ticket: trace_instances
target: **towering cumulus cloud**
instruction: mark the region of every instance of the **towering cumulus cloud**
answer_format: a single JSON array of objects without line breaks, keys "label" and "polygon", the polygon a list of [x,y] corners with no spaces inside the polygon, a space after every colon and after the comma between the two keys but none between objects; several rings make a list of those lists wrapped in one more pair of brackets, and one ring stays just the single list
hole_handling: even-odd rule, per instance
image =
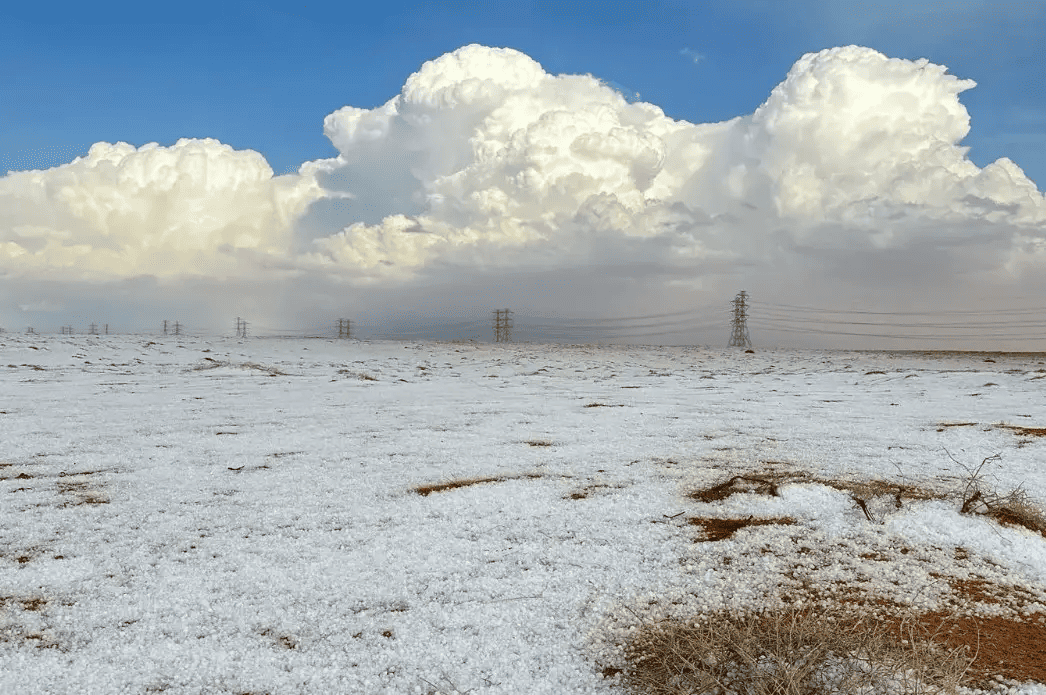
[{"label": "towering cumulus cloud", "polygon": [[[841,224],[848,225],[847,243],[899,246],[926,221],[1003,223],[1034,228],[1046,221],[1044,197],[1011,161],[1003,159],[982,170],[971,163],[959,143],[969,131],[969,116],[957,96],[974,85],[927,61],[892,60],[873,50],[851,46],[803,56],[755,114],[708,126],[673,120],[651,104],[631,103],[592,76],[549,76],[531,58],[511,50],[469,46],[428,63],[409,79],[400,95],[375,111],[345,108],[327,117],[325,130],[342,155],[314,165],[324,183],[353,195],[361,221],[318,243],[332,263],[397,278],[438,258],[466,259],[472,264],[577,263],[609,245],[674,263],[703,258],[751,258],[773,227],[782,227],[793,242],[834,244]],[[648,238],[650,245],[627,243]]]},{"label": "towering cumulus cloud", "polygon": [[[652,104],[631,102],[594,76],[551,74],[518,50],[470,45],[424,64],[384,106],[369,110],[347,106],[327,116],[323,127],[339,156],[304,164],[297,175],[276,177],[260,155],[210,141],[183,140],[170,147],[97,144],[86,158],[50,170],[12,173],[0,180],[0,272],[10,277],[57,272],[103,281],[146,275],[227,278],[249,273],[256,283],[297,277],[305,293],[393,291],[420,280],[462,283],[468,277],[577,277],[597,269],[603,284],[629,280],[634,295],[717,301],[746,282],[764,293],[784,294],[832,282],[838,299],[878,294],[898,299],[917,292],[960,300],[957,277],[975,294],[987,287],[1013,294],[1042,285],[1046,245],[1046,199],[1008,158],[979,169],[960,144],[971,126],[959,94],[975,85],[929,62],[892,59],[868,48],[850,46],[804,55],[753,114],[710,125],[673,120]],[[541,293],[521,280],[512,287],[520,304]],[[613,315],[605,296],[591,293],[590,306]]]}]

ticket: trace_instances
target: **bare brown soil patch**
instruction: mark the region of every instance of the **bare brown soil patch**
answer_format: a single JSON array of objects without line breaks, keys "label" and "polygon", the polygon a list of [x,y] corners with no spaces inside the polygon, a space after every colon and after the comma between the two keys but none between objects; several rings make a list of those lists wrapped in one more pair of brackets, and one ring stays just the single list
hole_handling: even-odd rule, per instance
[{"label": "bare brown soil patch", "polygon": [[[1032,437],[1046,437],[1046,427],[1030,427],[1001,423],[990,425],[996,428],[1010,430],[1019,436]],[[937,431],[940,432],[947,428],[960,427],[976,426],[980,423],[972,422],[959,422],[951,423],[943,422],[937,424]],[[996,384],[984,384],[987,386]]]},{"label": "bare brown soil patch", "polygon": [[[35,477],[23,471],[17,475],[13,476],[0,476],[0,480],[24,480],[31,479]],[[0,464],[1,465],[11,465],[9,464]]]},{"label": "bare brown soil patch", "polygon": [[713,542],[729,538],[740,529],[752,526],[775,525],[792,525],[796,523],[796,519],[789,517],[767,518],[755,518],[750,516],[746,519],[692,517],[687,519],[688,524],[701,527],[705,536],[698,541]]},{"label": "bare brown soil patch", "polygon": [[[917,625],[937,642],[949,650],[964,649],[974,657],[968,674],[975,685],[988,688],[994,675],[1022,682],[1031,681],[1046,683],[1046,625],[1039,619],[1021,619],[997,616],[956,616],[941,612],[929,612],[917,616]],[[890,633],[899,638],[905,638],[901,617],[886,617],[883,624]]]},{"label": "bare brown soil patch", "polygon": [[372,375],[347,369],[339,369],[337,374],[349,376],[364,381],[377,381],[378,379]]},{"label": "bare brown soil patch", "polygon": [[999,424],[997,427],[1010,430],[1021,436],[1040,437],[1046,437],[1046,427],[1028,427],[1003,424]]},{"label": "bare brown soil patch", "polygon": [[[956,578],[930,573],[948,583],[951,590],[944,609],[917,613],[893,600],[840,583],[830,594],[806,583],[800,595],[783,597],[788,602],[801,598],[832,604],[881,627],[894,640],[912,639],[913,635],[930,641],[949,653],[964,652],[970,656],[970,665],[966,678],[971,686],[988,687],[993,676],[1020,681],[1046,682],[1046,614],[1041,595],[1021,587],[1000,585],[982,578]],[[1001,607],[1003,615],[982,615],[988,610],[998,613]]]},{"label": "bare brown soil patch", "polygon": [[522,478],[533,479],[542,477],[536,474],[527,474],[520,476],[500,476],[467,478],[432,484],[418,486],[412,489],[420,495],[427,496],[434,492],[440,492],[479,484],[497,482]]},{"label": "bare brown soil patch", "polygon": [[973,422],[959,422],[955,423],[937,423],[937,431],[940,432],[944,431],[946,428],[959,427],[975,426],[979,423]]},{"label": "bare brown soil patch", "polygon": [[260,630],[260,634],[273,640],[275,644],[285,649],[292,650],[297,649],[298,645],[298,640],[291,635],[278,633],[270,628]]},{"label": "bare brown soil patch", "polygon": [[499,482],[505,478],[499,477],[478,477],[472,478],[462,479],[441,483],[418,486],[413,489],[422,496],[426,496],[434,492],[439,492],[483,483],[494,482]]},{"label": "bare brown soil patch", "polygon": [[189,371],[205,371],[222,367],[228,367],[259,371],[273,377],[280,376],[290,376],[277,367],[250,362],[237,363],[228,361],[218,360],[209,357],[205,357],[202,361],[193,366]]},{"label": "bare brown soil patch", "polygon": [[754,475],[736,475],[726,481],[710,487],[690,493],[689,497],[702,502],[711,502],[723,500],[734,494],[745,492],[753,492],[760,495],[777,496],[777,484],[781,480],[775,480],[769,477],[762,477]]},{"label": "bare brown soil patch", "polygon": [[568,497],[569,499],[576,500],[584,499],[597,490],[609,487],[608,485],[602,484],[593,484],[573,491]]},{"label": "bare brown soil patch", "polygon": [[22,610],[33,612],[38,611],[48,603],[48,600],[36,597],[20,598],[9,596],[0,596],[0,608],[11,605],[18,604]]},{"label": "bare brown soil patch", "polygon": [[90,482],[87,477],[97,471],[90,471],[83,473],[60,473],[57,485],[59,493],[66,497],[67,501],[63,503],[62,507],[85,505],[108,504],[110,500],[106,494]]}]

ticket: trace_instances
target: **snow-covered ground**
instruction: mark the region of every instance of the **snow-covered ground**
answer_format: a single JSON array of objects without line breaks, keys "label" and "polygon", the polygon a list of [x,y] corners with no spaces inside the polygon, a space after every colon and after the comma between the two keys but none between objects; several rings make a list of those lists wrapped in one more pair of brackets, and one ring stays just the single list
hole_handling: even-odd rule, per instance
[{"label": "snow-covered ground", "polygon": [[[1040,535],[965,514],[950,500],[906,500],[903,506],[873,505],[871,523],[847,492],[810,481],[782,486],[778,496],[741,493],[716,502],[699,502],[688,494],[746,471],[789,470],[828,480],[888,479],[939,491],[955,490],[960,476],[995,452],[1003,458],[985,471],[1002,492],[1022,484],[1033,500],[1046,501],[1046,441],[999,425],[1046,427],[1046,357],[727,349],[287,340],[0,335],[0,693],[511,693],[623,693],[600,673],[613,637],[637,612],[658,615],[773,603],[800,581],[847,581],[917,606],[938,607],[949,602],[947,575],[1022,588],[1029,620],[1046,610],[1046,543]],[[751,526],[729,539],[704,543],[689,517],[794,517],[796,525]],[[489,476],[501,480],[418,495],[416,486]]]}]

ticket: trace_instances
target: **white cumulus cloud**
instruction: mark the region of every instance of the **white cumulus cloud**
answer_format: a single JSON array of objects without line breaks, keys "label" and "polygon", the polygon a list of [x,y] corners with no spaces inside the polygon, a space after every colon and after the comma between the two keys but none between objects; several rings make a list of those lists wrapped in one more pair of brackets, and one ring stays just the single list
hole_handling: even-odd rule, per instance
[{"label": "white cumulus cloud", "polygon": [[260,153],[236,150],[213,140],[182,140],[170,147],[97,143],[86,157],[46,171],[13,172],[0,180],[0,277],[56,277],[103,282],[147,276],[217,281],[242,277],[285,297],[286,306],[324,306],[384,289],[404,300],[404,288],[445,283],[449,303],[512,286],[516,301],[557,302],[546,290],[569,280],[593,310],[620,311],[612,285],[655,314],[660,304],[720,301],[748,282],[751,289],[781,296],[818,288],[838,299],[876,297],[896,303],[917,292],[944,302],[965,302],[988,287],[997,294],[1033,294],[1045,282],[1046,198],[1008,158],[980,169],[966,157],[970,118],[959,96],[975,85],[926,60],[895,60],[867,47],[847,46],[804,55],[754,113],[721,123],[695,123],[669,118],[655,105],[631,100],[593,75],[550,75],[533,58],[512,49],[469,45],[424,64],[386,104],[370,110],[347,106],[328,115],[322,125],[338,156],[303,164],[298,174],[276,177]]},{"label": "white cumulus cloud", "polygon": [[[969,115],[957,96],[974,85],[925,60],[891,59],[871,49],[851,46],[804,55],[754,114],[719,124],[696,124],[670,119],[652,104],[631,103],[593,76],[548,75],[528,56],[513,50],[468,46],[428,63],[408,80],[401,94],[374,111],[347,107],[327,117],[326,132],[341,154],[335,159],[313,164],[327,186],[351,195],[362,219],[375,209],[381,212],[317,242],[320,254],[355,271],[400,278],[439,259],[465,259],[474,265],[541,262],[543,248],[554,250],[555,262],[576,263],[606,241],[603,237],[660,239],[654,254],[671,261],[670,249],[688,258],[748,256],[759,241],[751,224],[786,227],[793,239],[808,243],[835,243],[836,227],[824,223],[850,225],[878,247],[903,245],[924,220],[1001,223],[1034,228],[1046,222],[1046,201],[1015,164],[1005,158],[981,170],[968,160],[960,143],[969,131]],[[740,219],[749,219],[748,229],[735,228]]]},{"label": "white cumulus cloud", "polygon": [[68,280],[89,279],[106,280],[140,276],[219,275],[236,274],[237,252],[246,251],[256,255],[284,257],[294,221],[321,192],[309,176],[275,176],[263,157],[254,151],[237,151],[215,140],[181,140],[168,148],[149,143],[138,149],[125,143],[96,143],[86,156],[49,170],[12,172],[0,180],[0,271],[10,276],[56,274]]}]

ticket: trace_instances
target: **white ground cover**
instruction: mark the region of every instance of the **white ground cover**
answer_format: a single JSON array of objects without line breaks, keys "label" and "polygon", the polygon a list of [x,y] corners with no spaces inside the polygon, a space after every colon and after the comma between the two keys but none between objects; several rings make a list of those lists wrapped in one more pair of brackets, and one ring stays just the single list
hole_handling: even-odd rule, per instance
[{"label": "white ground cover", "polygon": [[[784,485],[777,497],[747,493],[704,504],[687,494],[743,472],[774,468],[842,480],[902,480],[938,491],[955,491],[964,470],[999,452],[1003,459],[985,471],[1001,492],[1022,485],[1034,500],[1046,501],[1046,442],[997,425],[1046,426],[1046,367],[1039,356],[942,355],[659,347],[512,345],[294,340],[3,335],[0,343],[0,693],[451,693],[623,693],[622,686],[600,674],[616,639],[637,621],[631,611],[650,617],[773,603],[794,584],[795,568],[816,584],[844,580],[929,609],[947,603],[948,585],[939,575],[983,578],[1039,597],[1021,609],[1033,620],[1046,612],[1046,541],[1034,533],[960,513],[951,499],[872,506],[873,524],[844,491],[813,483]],[[793,516],[798,524],[748,527],[727,540],[705,543],[687,517],[754,517]],[[479,476],[506,479],[419,496],[416,486]],[[1014,691],[1046,694],[1046,688],[1025,683]]]}]

